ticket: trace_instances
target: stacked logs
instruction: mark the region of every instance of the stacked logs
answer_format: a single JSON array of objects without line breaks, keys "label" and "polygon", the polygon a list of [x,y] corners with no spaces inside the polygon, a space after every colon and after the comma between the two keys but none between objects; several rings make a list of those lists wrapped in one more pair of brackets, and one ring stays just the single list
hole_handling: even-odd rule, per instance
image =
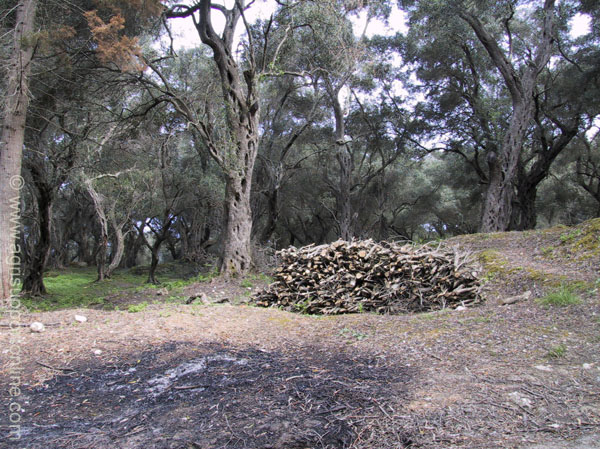
[{"label": "stacked logs", "polygon": [[480,288],[476,270],[471,266],[469,257],[450,249],[435,248],[428,246],[418,247],[387,242],[378,243],[370,240],[337,241],[330,244],[316,246],[312,245],[298,249],[293,247],[277,252],[281,262],[274,275],[275,281],[252,299],[256,305],[265,307],[274,306],[285,310],[313,314],[337,314],[363,312],[394,314],[420,312],[443,309],[448,307],[473,305],[481,301]]}]

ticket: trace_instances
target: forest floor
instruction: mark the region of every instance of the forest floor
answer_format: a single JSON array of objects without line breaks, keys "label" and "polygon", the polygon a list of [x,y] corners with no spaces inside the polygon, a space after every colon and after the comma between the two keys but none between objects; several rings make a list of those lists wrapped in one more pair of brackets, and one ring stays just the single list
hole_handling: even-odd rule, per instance
[{"label": "forest floor", "polygon": [[[8,360],[9,329],[0,329],[2,420],[0,447],[113,449],[118,448],[254,448],[259,449],[328,448],[458,448],[585,449],[600,448],[600,219],[573,228],[559,227],[541,231],[461,236],[445,242],[474,253],[482,265],[486,302],[474,308],[400,316],[365,314],[321,317],[294,314],[274,309],[262,309],[243,304],[249,293],[267,282],[263,276],[231,284],[215,278],[186,286],[179,295],[229,299],[227,304],[206,304],[156,300],[157,289],[131,293],[131,308],[121,297],[119,310],[86,308],[30,313],[20,317],[23,324],[38,320],[48,325],[44,333],[31,333],[25,326],[20,330],[21,414],[21,441],[7,440],[9,371]],[[504,306],[502,300],[530,291],[529,298]],[[74,322],[75,314],[88,317],[85,323]]]}]

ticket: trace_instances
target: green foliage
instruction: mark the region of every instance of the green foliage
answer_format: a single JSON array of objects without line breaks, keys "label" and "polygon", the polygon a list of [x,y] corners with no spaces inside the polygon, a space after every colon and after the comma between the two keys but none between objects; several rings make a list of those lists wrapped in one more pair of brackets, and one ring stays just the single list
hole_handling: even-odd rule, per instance
[{"label": "green foliage", "polygon": [[546,355],[547,358],[554,359],[560,358],[566,355],[567,349],[567,348],[564,344],[560,344],[551,348],[550,348]]},{"label": "green foliage", "polygon": [[581,303],[581,298],[573,292],[573,287],[564,285],[559,289],[554,291],[543,297],[538,300],[539,303],[545,306],[564,307],[572,305],[576,305]]},{"label": "green foliage", "polygon": [[148,303],[149,302],[146,301],[136,304],[129,305],[127,309],[129,313],[136,313],[144,311],[148,306]]}]

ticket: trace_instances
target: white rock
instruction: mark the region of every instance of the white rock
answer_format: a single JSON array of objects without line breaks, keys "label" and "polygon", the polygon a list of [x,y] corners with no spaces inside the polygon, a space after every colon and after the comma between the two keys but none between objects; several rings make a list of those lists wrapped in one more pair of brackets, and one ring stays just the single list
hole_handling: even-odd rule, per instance
[{"label": "white rock", "polygon": [[31,332],[40,333],[44,331],[45,329],[45,327],[43,323],[39,322],[32,322],[30,326],[30,328]]},{"label": "white rock", "polygon": [[532,405],[532,401],[528,398],[516,391],[509,393],[508,397],[509,396],[513,402],[522,407],[531,407]]},{"label": "white rock", "polygon": [[98,349],[95,349],[94,351],[93,349],[93,353],[98,356],[102,354],[102,350]]},{"label": "white rock", "polygon": [[533,367],[541,371],[551,372],[553,371],[552,367],[544,365],[537,365]]},{"label": "white rock", "polygon": [[587,370],[592,368],[592,364],[588,363],[584,363],[582,366],[583,369]]},{"label": "white rock", "polygon": [[87,317],[80,315],[75,315],[74,317],[75,321],[82,323],[86,322],[87,321]]},{"label": "white rock", "polygon": [[466,310],[466,307],[461,305],[461,306],[456,307],[455,310],[458,311],[462,311]]}]

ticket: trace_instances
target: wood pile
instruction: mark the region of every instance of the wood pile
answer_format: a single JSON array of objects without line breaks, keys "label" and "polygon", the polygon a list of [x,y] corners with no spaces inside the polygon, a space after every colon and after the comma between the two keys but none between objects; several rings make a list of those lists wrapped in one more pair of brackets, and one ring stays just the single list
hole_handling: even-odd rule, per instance
[{"label": "wood pile", "polygon": [[274,275],[275,282],[252,298],[256,305],[265,307],[274,306],[290,311],[313,314],[336,314],[366,312],[393,314],[421,312],[453,307],[474,305],[481,301],[479,279],[468,255],[446,248],[426,246],[418,247],[388,242],[376,242],[370,240],[337,241],[330,244],[316,246],[312,245],[298,249],[293,247],[277,252],[281,262]]}]

